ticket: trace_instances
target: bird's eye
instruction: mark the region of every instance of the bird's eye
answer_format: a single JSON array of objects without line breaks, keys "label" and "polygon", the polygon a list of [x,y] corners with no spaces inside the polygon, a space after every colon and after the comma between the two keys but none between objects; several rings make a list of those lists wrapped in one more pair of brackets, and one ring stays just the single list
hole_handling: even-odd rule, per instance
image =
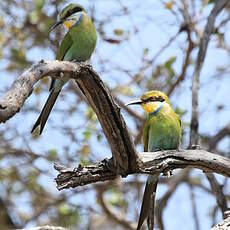
[{"label": "bird's eye", "polygon": [[164,102],[165,101],[163,97],[159,96],[154,96],[156,97],[152,97],[151,96],[150,101],[155,101]]},{"label": "bird's eye", "polygon": [[158,99],[158,101],[163,102],[165,101],[163,97],[159,96]]}]

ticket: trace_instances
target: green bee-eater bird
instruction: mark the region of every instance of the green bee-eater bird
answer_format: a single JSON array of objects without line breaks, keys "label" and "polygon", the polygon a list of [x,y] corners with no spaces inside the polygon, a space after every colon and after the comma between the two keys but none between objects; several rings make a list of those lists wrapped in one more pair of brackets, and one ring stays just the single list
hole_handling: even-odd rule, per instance
[{"label": "green bee-eater bird", "polygon": [[[159,150],[163,150],[178,149],[180,144],[181,136],[181,124],[179,116],[175,113],[170,104],[168,97],[163,92],[157,91],[149,91],[141,96],[140,100],[126,104],[131,105],[137,104],[141,105],[144,110],[147,114],[147,119],[145,125],[143,134],[144,146],[144,152],[153,152]],[[147,217],[148,217],[148,228],[152,230],[154,226],[153,227],[154,209],[155,197],[158,179],[159,175],[149,175],[147,180],[143,198],[141,210],[137,228],[139,230]]]},{"label": "green bee-eater bird", "polygon": [[[56,58],[57,60],[74,61],[80,62],[87,61],[91,56],[95,48],[96,44],[97,36],[95,28],[90,18],[87,14],[85,10],[81,5],[77,4],[69,4],[60,12],[59,17],[59,21],[50,29],[52,30],[61,24],[64,24],[68,31],[61,42],[58,51]],[[65,76],[59,79],[52,80],[50,88],[50,94],[31,132],[33,132],[40,125],[40,135],[44,128],[46,122],[54,104],[63,86],[68,80]]]}]

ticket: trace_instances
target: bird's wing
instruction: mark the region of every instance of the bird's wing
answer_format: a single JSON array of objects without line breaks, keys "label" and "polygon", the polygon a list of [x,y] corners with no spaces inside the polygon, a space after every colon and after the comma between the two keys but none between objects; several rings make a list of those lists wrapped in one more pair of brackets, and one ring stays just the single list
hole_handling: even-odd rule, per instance
[{"label": "bird's wing", "polygon": [[149,133],[149,127],[150,129],[149,121],[147,120],[144,127],[143,136],[144,148],[144,152],[147,152],[148,151],[148,147]]},{"label": "bird's wing", "polygon": [[176,113],[176,116],[179,122],[181,128],[182,123],[179,115]]},{"label": "bird's wing", "polygon": [[[31,134],[40,124],[40,134],[41,134],[44,128],[45,124],[52,109],[54,105],[60,92],[61,91],[57,91],[53,90],[55,86],[55,83],[56,79],[52,79],[50,87],[50,94],[41,112],[35,124],[32,129]],[[56,58],[58,60],[63,60],[65,55],[66,54],[73,43],[72,39],[69,33],[67,31],[67,33],[64,37],[59,47],[58,52]]]},{"label": "bird's wing", "polygon": [[[59,47],[58,52],[56,56],[56,60],[63,60],[65,56],[65,55],[68,51],[72,45],[73,43],[73,41],[69,32],[67,32],[62,41]],[[49,90],[51,91],[53,89],[54,85],[55,79],[52,79],[51,83],[50,88]]]},{"label": "bird's wing", "polygon": [[65,55],[68,51],[72,45],[73,43],[73,41],[69,32],[67,32],[63,39],[62,40],[62,41],[59,47],[58,52],[56,56],[56,60],[63,60]]}]

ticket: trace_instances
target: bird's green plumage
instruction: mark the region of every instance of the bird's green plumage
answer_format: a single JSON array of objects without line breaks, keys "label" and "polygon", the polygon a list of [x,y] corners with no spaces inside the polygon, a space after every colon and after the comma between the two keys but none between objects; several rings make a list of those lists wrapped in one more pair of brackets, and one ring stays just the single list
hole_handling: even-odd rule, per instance
[{"label": "bird's green plumage", "polygon": [[[142,95],[139,101],[130,104],[140,104],[147,113],[147,117],[143,131],[144,151],[153,152],[159,150],[164,150],[177,149],[179,146],[181,138],[181,124],[179,116],[174,112],[170,104],[168,97],[163,93],[159,91],[149,91]],[[155,200],[155,196],[157,185],[159,175],[150,175],[147,180],[144,193],[141,209],[140,215],[138,223],[137,230],[141,229],[141,227],[148,216],[148,228],[152,230],[154,226],[153,225],[154,208]],[[152,213],[150,212],[152,209]]]},{"label": "bird's green plumage", "polygon": [[180,143],[181,135],[180,121],[178,116],[173,110],[170,105],[163,101],[163,105],[161,109],[155,114],[154,115],[148,114],[147,117],[146,123],[144,129],[144,151],[149,151],[151,152],[159,150],[176,149],[177,149]]},{"label": "bird's green plumage", "polygon": [[[56,58],[58,60],[72,61],[83,62],[89,60],[96,46],[97,36],[95,28],[90,18],[86,13],[83,7],[77,4],[70,4],[66,7],[65,7],[59,15],[61,22],[62,23],[69,22],[73,22],[70,27],[68,31],[62,40],[60,44]],[[62,79],[58,79],[52,80],[50,88],[50,94],[43,108],[41,113],[36,122],[31,132],[33,132],[40,125],[40,135],[48,118],[48,117],[53,106],[63,86],[69,79],[63,76]],[[57,23],[58,26],[60,23]]]},{"label": "bird's green plumage", "polygon": [[68,60],[69,61],[73,60],[78,61],[85,61],[89,59],[95,48],[97,37],[95,28],[91,20],[87,14],[83,12],[82,12],[78,22],[71,28],[68,32],[70,35],[68,40],[71,40],[72,43],[68,50],[67,49],[64,56],[64,60]]},{"label": "bird's green plumage", "polygon": [[59,48],[56,56],[56,60],[64,60],[65,55],[72,45],[73,43],[73,41],[71,37],[69,32],[68,31],[62,40],[59,46]]},{"label": "bird's green plumage", "polygon": [[[88,15],[84,12],[82,12],[79,18],[79,19],[73,27],[71,27],[64,37],[59,47],[59,49],[56,58],[58,60],[72,61],[83,62],[89,60],[95,48],[96,44],[97,36],[95,28],[91,20]],[[54,85],[55,91],[56,91],[60,90],[66,82],[67,82],[68,78],[64,78],[61,80],[54,80],[51,84],[51,89]]]}]

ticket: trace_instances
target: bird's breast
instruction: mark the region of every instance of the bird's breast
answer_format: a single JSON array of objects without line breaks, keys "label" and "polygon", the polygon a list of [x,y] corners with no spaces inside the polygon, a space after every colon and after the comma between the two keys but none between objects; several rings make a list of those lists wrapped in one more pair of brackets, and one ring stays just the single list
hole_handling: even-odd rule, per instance
[{"label": "bird's breast", "polygon": [[149,151],[153,151],[161,149],[174,149],[178,148],[180,143],[181,137],[181,130],[179,121],[176,114],[175,114],[173,110],[162,109],[160,112],[155,115],[149,117],[149,121],[150,125],[149,132],[148,149]]},{"label": "bird's breast", "polygon": [[70,29],[69,32],[71,36],[73,43],[71,47],[65,56],[65,60],[69,60],[84,61],[89,60],[95,48],[97,38],[96,31],[93,24],[90,20],[91,19],[87,19],[85,15],[84,16],[80,22],[75,26]]}]

